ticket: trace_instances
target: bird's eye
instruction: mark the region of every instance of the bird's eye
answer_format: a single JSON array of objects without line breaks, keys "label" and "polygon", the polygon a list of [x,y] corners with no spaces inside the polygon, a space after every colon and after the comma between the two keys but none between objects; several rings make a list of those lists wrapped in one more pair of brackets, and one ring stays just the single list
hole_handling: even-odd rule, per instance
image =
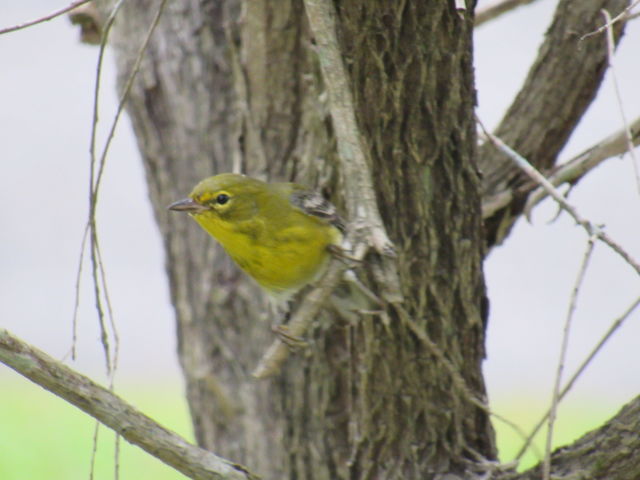
[{"label": "bird's eye", "polygon": [[230,197],[226,194],[222,193],[216,197],[216,203],[220,205],[222,205],[226,204],[229,200]]}]

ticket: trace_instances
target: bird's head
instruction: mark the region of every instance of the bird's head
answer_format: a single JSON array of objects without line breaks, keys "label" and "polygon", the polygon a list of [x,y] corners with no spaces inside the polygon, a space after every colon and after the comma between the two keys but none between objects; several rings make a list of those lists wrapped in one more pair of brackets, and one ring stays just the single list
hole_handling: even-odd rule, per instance
[{"label": "bird's head", "polygon": [[266,183],[238,174],[226,173],[210,177],[197,184],[188,198],[175,202],[168,206],[168,209],[176,211],[187,212],[199,221],[207,219],[231,222],[236,222],[249,219],[257,213],[259,206],[258,201],[267,188]]}]

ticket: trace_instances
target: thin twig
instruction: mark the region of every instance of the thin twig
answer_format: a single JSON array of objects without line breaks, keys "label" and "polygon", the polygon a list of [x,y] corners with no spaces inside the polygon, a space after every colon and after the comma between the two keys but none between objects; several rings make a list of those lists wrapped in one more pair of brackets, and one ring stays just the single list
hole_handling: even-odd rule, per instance
[{"label": "thin twig", "polygon": [[129,441],[190,478],[199,480],[210,479],[248,480],[257,478],[244,467],[191,444],[175,433],[167,429],[139,411],[109,390],[97,384],[87,377],[78,373],[39,350],[14,336],[4,329],[0,329],[0,361],[35,383],[67,401],[113,430]]},{"label": "thin twig", "polygon": [[77,338],[77,332],[80,298],[81,282],[86,244],[88,238],[89,228],[88,223],[85,227],[81,243],[77,273],[76,271],[75,294],[72,321],[72,335],[71,356],[72,360],[76,360]]},{"label": "thin twig", "polygon": [[[634,311],[640,304],[640,297],[638,297],[624,313],[614,321],[605,334],[596,345],[578,368],[574,374],[567,383],[558,396],[558,401],[562,400],[567,393],[571,390],[574,384],[586,369],[595,357],[615,332],[621,327],[624,322]],[[533,440],[548,418],[550,414],[550,410],[547,411],[538,422],[517,454],[515,459],[519,460],[529,448]]]},{"label": "thin twig", "polygon": [[104,297],[106,307],[109,321],[109,325],[114,339],[114,349],[113,353],[111,374],[109,378],[109,384],[111,388],[114,388],[115,372],[119,363],[119,357],[120,341],[112,305],[108,289],[106,287],[107,283],[105,269],[98,237],[96,237],[96,253],[99,277],[101,282],[104,287],[102,292]]},{"label": "thin twig", "polygon": [[115,432],[115,443],[114,447],[115,447],[114,455],[115,459],[114,464],[114,480],[119,480],[120,476],[120,455],[121,439],[121,435]]},{"label": "thin twig", "polygon": [[[135,77],[139,69],[146,48],[164,10],[167,0],[162,1],[155,15],[139,50],[133,67],[119,101],[117,111],[112,121],[108,135],[98,162],[96,152],[97,127],[99,115],[99,94],[103,61],[108,37],[116,16],[125,0],[119,0],[112,9],[103,29],[96,71],[96,79],[94,91],[94,103],[90,147],[91,160],[90,164],[89,199],[90,204],[88,226],[90,230],[92,274],[95,299],[101,331],[101,339],[104,349],[110,388],[113,392],[115,385],[115,372],[117,368],[119,353],[119,337],[108,290],[105,270],[98,239],[96,220],[96,212],[99,190],[106,163],[106,158],[118,123]],[[106,305],[112,334],[114,338],[114,354],[111,360],[110,351],[102,304],[103,295]],[[120,444],[119,435],[116,433],[114,468],[116,480],[119,475],[119,466]],[[96,175],[96,162],[98,166]]]},{"label": "thin twig", "polygon": [[97,127],[99,115],[99,95],[102,76],[102,65],[108,37],[118,11],[123,4],[123,0],[119,0],[111,11],[103,29],[96,70],[90,145],[89,194],[89,214],[86,227],[89,231],[90,247],[90,255],[94,292],[94,299],[100,327],[100,337],[104,353],[108,378],[113,379],[114,366],[111,359],[108,331],[106,327],[104,311],[102,304],[102,289],[106,292],[108,288],[106,283],[102,283],[103,288],[98,274],[99,270],[98,264],[99,248],[96,220],[96,211],[98,198],[97,193],[100,183],[100,179],[96,179],[96,149]]},{"label": "thin twig", "polygon": [[608,11],[603,9],[602,13],[605,18],[606,24],[606,38],[608,61],[620,115],[624,128],[627,145],[627,149],[630,156],[636,181],[636,186],[640,194],[640,174],[638,171],[638,165],[634,150],[633,138],[631,132],[624,109],[619,85],[617,80],[616,69],[614,63],[614,51],[615,45],[612,27],[612,20]]},{"label": "thin twig", "polygon": [[[108,37],[116,15],[124,1],[120,0],[112,9],[106,22],[102,34],[96,70],[91,134],[90,141],[90,157],[91,155],[89,186],[89,216],[87,226],[90,231],[90,253],[95,302],[101,333],[101,340],[107,366],[107,373],[109,380],[110,389],[114,391],[114,381],[117,364],[112,364],[110,358],[110,351],[102,304],[100,284],[101,279],[98,275],[98,268],[100,253],[96,223],[97,191],[96,185],[100,183],[95,181],[96,145],[99,103],[99,93],[102,76],[101,74],[104,54]],[[91,477],[93,472],[97,448],[97,437],[100,422],[96,421],[95,432],[91,464]],[[104,291],[107,296],[108,287],[106,282],[103,283]],[[111,324],[115,323],[111,318]],[[114,463],[118,463],[117,457]],[[116,350],[120,349],[115,345]],[[102,277],[103,282],[106,278]]]},{"label": "thin twig", "polygon": [[[90,193],[90,207],[88,224],[91,231],[91,255],[93,270],[93,276],[97,307],[101,324],[102,336],[106,336],[104,325],[104,313],[101,303],[101,293],[99,285],[102,283],[108,311],[112,311],[106,285],[106,280],[99,247],[95,221],[99,190],[106,163],[106,158],[112,141],[114,137],[116,128],[135,78],[140,67],[146,48],[164,10],[167,0],[162,1],[155,15],[137,54],[136,60],[120,97],[118,107],[110,127],[105,144],[99,159],[97,161],[96,150],[97,126],[99,115],[99,95],[102,66],[107,39],[118,11],[123,4],[123,0],[119,0],[110,13],[109,17],[105,23],[96,72],[96,82],[94,90],[94,105],[91,136]],[[111,323],[117,342],[117,332],[112,318]],[[96,163],[98,165],[96,174]]]},{"label": "thin twig", "polygon": [[[151,37],[157,26],[167,4],[167,0],[162,0],[143,41],[139,49],[133,66],[128,76],[120,97],[117,109],[110,128],[107,137],[99,162],[98,173],[95,182],[95,196],[97,197],[106,162],[106,157],[115,134],[116,127],[122,114],[131,89],[136,76],[139,70]],[[120,0],[116,8],[124,1]],[[97,111],[96,113],[96,121],[97,119]]]},{"label": "thin twig", "polygon": [[100,330],[100,340],[102,345],[105,358],[107,376],[111,378],[113,374],[113,365],[111,356],[108,331],[106,326],[104,309],[102,303],[101,285],[98,273],[97,250],[97,232],[95,224],[95,219],[92,218],[90,230],[90,256],[91,260],[95,307],[98,315]]},{"label": "thin twig", "polygon": [[99,434],[100,428],[101,423],[96,419],[94,427],[94,431],[92,439],[92,447],[90,463],[89,480],[93,480],[95,473],[95,467],[97,455]]},{"label": "thin twig", "polygon": [[582,36],[578,41],[582,41],[590,37],[601,33],[610,28],[611,26],[620,21],[626,21],[630,19],[635,17],[635,15],[630,15],[630,11],[637,5],[640,4],[640,0],[635,0],[632,4],[625,8],[622,12],[612,19],[609,16],[609,21],[597,29]]},{"label": "thin twig", "polygon": [[66,7],[34,20],[13,26],[0,29],[0,35],[27,28],[31,26],[51,20],[68,12],[84,4],[89,2],[91,0],[79,0],[72,3]]},{"label": "thin twig", "polygon": [[508,146],[500,139],[487,131],[481,121],[477,119],[486,137],[500,150],[506,154],[531,178],[548,192],[558,203],[562,209],[566,211],[576,222],[585,229],[590,236],[594,235],[600,240],[606,244],[621,257],[640,275],[640,264],[636,261],[617,243],[601,229],[582,217],[573,206],[568,203],[561,193],[557,191],[553,185],[536,169],[523,157]]},{"label": "thin twig", "polygon": [[[114,391],[115,372],[117,368],[117,363],[111,364],[107,332],[104,319],[104,313],[101,302],[101,294],[100,283],[102,280],[106,298],[108,299],[108,288],[105,276],[98,277],[98,271],[105,273],[101,264],[98,270],[100,254],[96,224],[97,188],[100,182],[95,180],[96,150],[97,127],[99,115],[99,95],[102,76],[102,65],[108,37],[116,15],[123,3],[123,0],[119,0],[111,10],[102,32],[96,70],[90,143],[89,205],[89,216],[85,231],[90,230],[90,245],[92,274],[96,307],[101,333],[101,337],[109,381],[110,390]],[[96,421],[91,461],[91,470],[90,477],[93,477],[94,467],[97,449],[97,441],[100,424]],[[119,350],[117,334],[115,332],[115,350]],[[118,452],[116,452],[115,464],[119,464]],[[111,316],[111,325],[116,324]],[[79,269],[78,275],[82,274]],[[78,290],[75,295],[79,295]]]},{"label": "thin twig", "polygon": [[537,0],[499,0],[489,5],[477,9],[475,15],[475,20],[474,25],[477,27],[502,15],[518,7],[532,3]]},{"label": "thin twig", "polygon": [[550,476],[551,458],[551,452],[555,419],[560,399],[560,388],[568,347],[571,325],[577,303],[577,298],[584,279],[588,265],[592,255],[595,243],[595,239],[593,236],[589,238],[586,250],[581,265],[571,296],[564,327],[560,354],[555,378],[549,415],[545,453],[542,472],[543,472],[543,480],[549,480]]}]

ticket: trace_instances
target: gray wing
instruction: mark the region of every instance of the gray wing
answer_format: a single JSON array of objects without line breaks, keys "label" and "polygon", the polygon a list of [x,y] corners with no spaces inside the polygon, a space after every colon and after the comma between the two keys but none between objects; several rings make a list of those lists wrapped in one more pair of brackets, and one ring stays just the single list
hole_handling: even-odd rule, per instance
[{"label": "gray wing", "polygon": [[338,214],[334,205],[323,197],[320,193],[307,190],[295,190],[290,197],[291,204],[306,213],[315,216],[324,220],[328,223],[334,226],[344,233],[345,231],[345,225],[343,220]]}]

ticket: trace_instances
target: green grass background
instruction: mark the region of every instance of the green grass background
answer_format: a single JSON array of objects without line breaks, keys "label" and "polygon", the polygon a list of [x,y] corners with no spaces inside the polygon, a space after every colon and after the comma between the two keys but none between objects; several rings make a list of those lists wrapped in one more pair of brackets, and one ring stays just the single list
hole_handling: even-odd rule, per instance
[{"label": "green grass background", "polygon": [[[0,480],[64,480],[89,479],[95,427],[96,423],[92,418],[48,392],[0,365]],[[166,427],[192,441],[193,437],[182,387],[176,384],[168,385],[157,382],[152,384],[125,385],[116,391],[130,403]],[[187,478],[140,449],[120,440],[120,480],[174,480]],[[105,427],[101,427],[98,436],[98,444],[93,480],[114,479],[114,433]]]},{"label": "green grass background", "polygon": [[[0,370],[0,480],[62,480],[89,479],[95,424],[94,420],[68,404],[2,366]],[[181,385],[163,384],[157,381],[149,384],[125,385],[117,391],[130,403],[165,426],[192,440],[188,412]],[[608,405],[591,397],[583,402],[573,402],[560,410],[554,437],[556,446],[564,445],[600,424],[615,413],[619,406]],[[120,480],[152,479],[157,480],[177,480],[185,477],[126,441],[121,441],[119,475]],[[548,395],[522,395],[501,399],[493,406],[494,410],[529,431],[544,411],[544,401]],[[114,434],[105,427],[100,427],[93,480],[114,479]],[[510,427],[494,420],[498,436],[498,444],[502,461],[510,461],[522,443],[519,437]],[[521,469],[537,462],[536,454],[530,453],[522,460]],[[543,452],[545,432],[537,436],[538,451]]]}]

